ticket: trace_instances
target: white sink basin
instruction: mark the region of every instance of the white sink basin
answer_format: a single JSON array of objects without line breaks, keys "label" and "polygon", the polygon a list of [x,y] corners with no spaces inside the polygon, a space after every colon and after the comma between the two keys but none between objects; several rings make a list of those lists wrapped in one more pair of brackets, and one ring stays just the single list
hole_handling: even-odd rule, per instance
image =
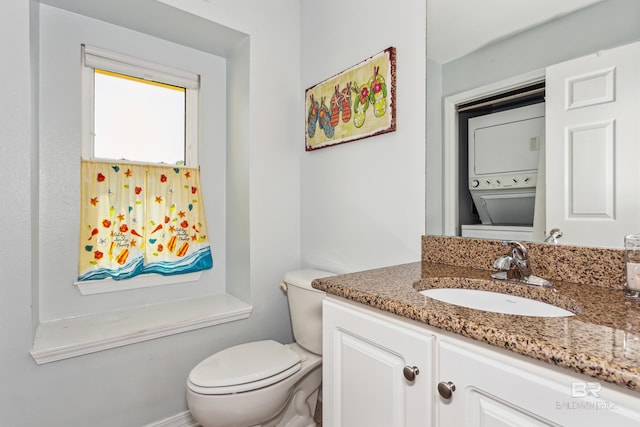
[{"label": "white sink basin", "polygon": [[456,288],[436,288],[420,291],[420,293],[426,296],[443,302],[474,309],[492,312],[524,316],[541,317],[560,317],[573,316],[574,313],[559,307],[546,303],[526,298],[506,294],[480,290]]}]

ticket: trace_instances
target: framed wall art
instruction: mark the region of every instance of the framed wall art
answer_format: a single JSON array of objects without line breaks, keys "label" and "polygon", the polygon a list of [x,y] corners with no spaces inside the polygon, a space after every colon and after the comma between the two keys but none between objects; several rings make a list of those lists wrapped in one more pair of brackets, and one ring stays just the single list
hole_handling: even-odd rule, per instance
[{"label": "framed wall art", "polygon": [[383,51],[344,71],[305,90],[305,107],[306,127],[305,149],[309,151],[365,138],[396,130],[396,54],[394,46]]}]

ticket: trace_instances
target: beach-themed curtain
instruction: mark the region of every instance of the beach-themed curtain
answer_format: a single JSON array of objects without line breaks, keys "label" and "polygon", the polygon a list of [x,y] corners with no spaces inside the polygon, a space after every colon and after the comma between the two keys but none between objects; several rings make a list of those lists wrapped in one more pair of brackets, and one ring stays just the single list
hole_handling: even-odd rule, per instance
[{"label": "beach-themed curtain", "polygon": [[100,161],[82,160],[80,247],[78,281],[96,280],[108,278],[125,279],[144,273],[156,273],[164,275],[173,275],[209,269],[213,264],[207,230],[200,183],[200,172],[198,168],[104,162]]}]

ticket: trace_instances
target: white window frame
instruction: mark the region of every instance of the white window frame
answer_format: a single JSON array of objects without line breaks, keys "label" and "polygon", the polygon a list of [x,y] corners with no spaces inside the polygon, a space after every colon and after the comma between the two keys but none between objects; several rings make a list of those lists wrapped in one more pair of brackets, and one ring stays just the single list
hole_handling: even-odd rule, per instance
[{"label": "white window frame", "polygon": [[94,101],[95,87],[95,68],[155,82],[162,83],[185,88],[185,166],[198,166],[199,114],[199,98],[200,78],[198,74],[182,70],[99,48],[86,45],[82,45],[82,147],[81,156],[85,159],[95,159],[94,152],[95,122],[95,105]]},{"label": "white window frame", "polygon": [[[83,159],[97,159],[94,155],[95,120],[95,105],[94,101],[95,89],[95,68],[151,81],[185,88],[185,166],[199,167],[198,151],[199,131],[199,98],[200,78],[198,74],[182,70],[107,50],[82,44],[81,48],[82,56],[82,129],[81,155]],[[74,282],[82,295],[87,295],[171,284],[199,281],[202,271],[178,275],[166,276],[150,273],[123,280],[114,280],[110,278],[90,281]],[[104,159],[119,161],[123,159]]]}]

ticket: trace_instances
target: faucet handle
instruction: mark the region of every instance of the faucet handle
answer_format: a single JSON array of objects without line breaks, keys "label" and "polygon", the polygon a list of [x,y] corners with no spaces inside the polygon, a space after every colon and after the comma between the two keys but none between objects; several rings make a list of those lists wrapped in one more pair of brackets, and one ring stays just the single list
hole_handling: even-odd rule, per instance
[{"label": "faucet handle", "polygon": [[515,257],[519,256],[522,260],[526,260],[528,254],[527,250],[522,243],[519,242],[514,240],[507,240],[500,242],[504,246],[510,246],[513,250],[514,257]]},{"label": "faucet handle", "polygon": [[549,235],[545,238],[544,243],[549,243],[556,244],[558,243],[558,239],[562,237],[563,235],[563,231],[558,228],[552,228],[549,233]]},{"label": "faucet handle", "polygon": [[512,256],[506,255],[502,255],[495,260],[493,264],[493,268],[494,268],[501,271],[507,271],[511,268],[513,260]]}]

